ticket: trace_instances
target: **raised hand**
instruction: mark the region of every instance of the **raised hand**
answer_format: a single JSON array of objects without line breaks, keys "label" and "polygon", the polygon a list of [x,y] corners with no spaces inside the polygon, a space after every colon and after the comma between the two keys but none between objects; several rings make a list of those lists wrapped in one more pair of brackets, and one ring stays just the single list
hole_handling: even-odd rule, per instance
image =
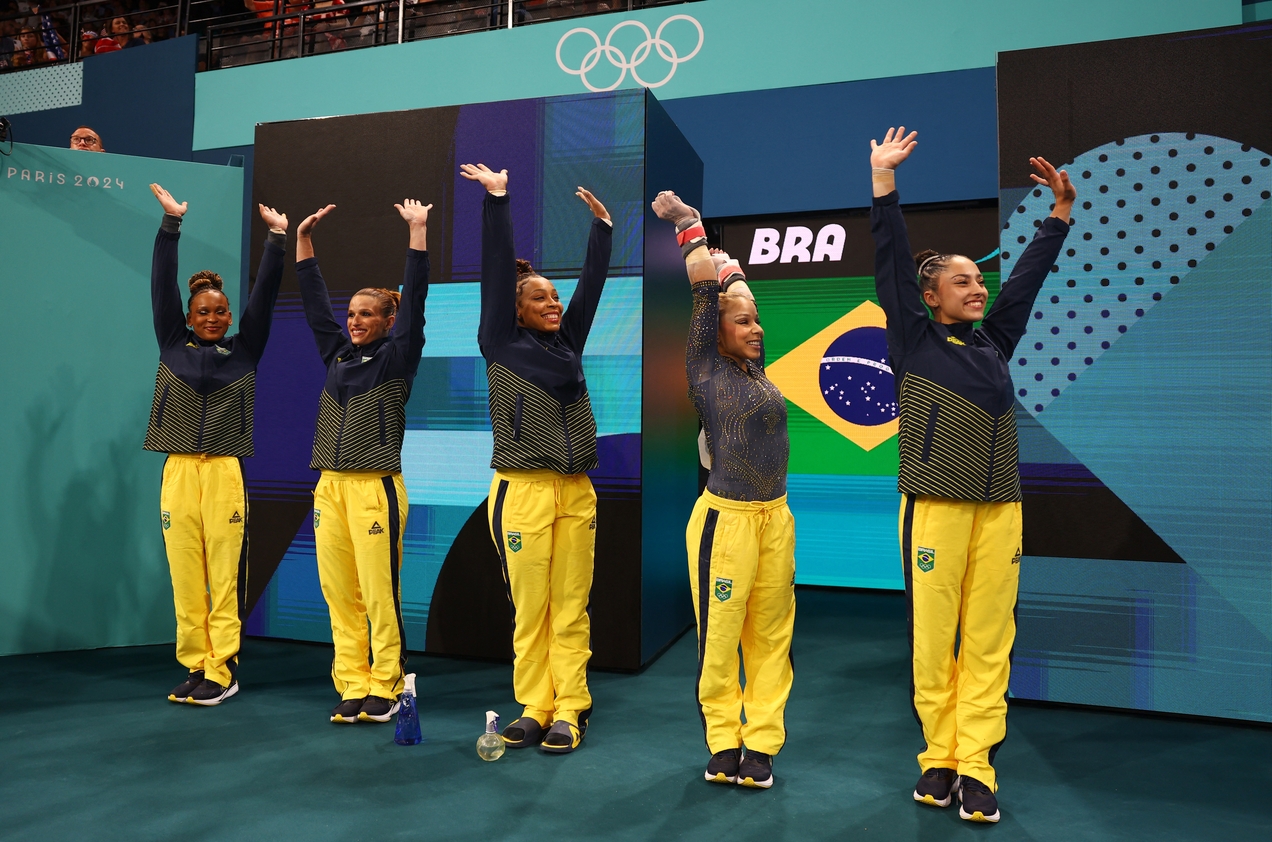
[{"label": "raised hand", "polygon": [[271,230],[276,229],[286,231],[288,227],[288,220],[286,215],[279,212],[275,209],[258,203],[259,212],[262,219]]},{"label": "raised hand", "polygon": [[1049,187],[1055,196],[1056,210],[1064,209],[1063,215],[1059,213],[1053,213],[1053,215],[1068,221],[1068,212],[1076,198],[1076,189],[1070,180],[1067,171],[1061,170],[1057,171],[1044,157],[1034,157],[1029,159],[1031,165],[1038,171],[1029,175],[1037,184]]},{"label": "raised hand", "polygon": [[152,193],[160,203],[163,208],[164,212],[181,218],[188,211],[188,202],[177,203],[168,191],[163,188],[157,183],[151,183],[149,186]]},{"label": "raised hand", "polygon": [[583,187],[579,186],[575,195],[582,199],[593,213],[596,218],[612,221],[610,215],[604,205],[589,191]]},{"label": "raised hand", "polygon": [[329,204],[304,219],[297,228],[297,236],[307,238],[310,236],[316,224],[337,206],[333,204]]},{"label": "raised hand", "polygon": [[872,168],[894,169],[907,159],[917,144],[917,131],[911,131],[909,135],[905,135],[905,127],[901,126],[897,128],[890,128],[881,143],[871,139],[871,149],[870,162]]},{"label": "raised hand", "polygon": [[699,212],[684,203],[673,191],[662,191],[657,196],[651,206],[657,216],[661,219],[677,224],[683,220],[699,218]]},{"label": "raised hand", "polygon": [[404,220],[413,227],[426,225],[429,211],[433,208],[433,204],[424,205],[416,199],[404,199],[403,203],[394,205]]},{"label": "raised hand", "polygon": [[506,169],[496,172],[492,170],[484,164],[473,165],[469,164],[464,164],[460,166],[462,176],[467,179],[479,182],[489,192],[506,191],[508,182],[508,174]]}]

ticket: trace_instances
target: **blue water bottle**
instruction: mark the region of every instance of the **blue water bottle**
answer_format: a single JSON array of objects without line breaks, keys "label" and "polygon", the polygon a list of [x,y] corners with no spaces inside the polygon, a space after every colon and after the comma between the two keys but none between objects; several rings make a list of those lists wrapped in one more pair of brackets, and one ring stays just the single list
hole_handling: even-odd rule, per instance
[{"label": "blue water bottle", "polygon": [[423,742],[418,717],[415,687],[416,674],[408,674],[405,678],[405,686],[400,701],[394,740],[398,745],[415,745]]}]

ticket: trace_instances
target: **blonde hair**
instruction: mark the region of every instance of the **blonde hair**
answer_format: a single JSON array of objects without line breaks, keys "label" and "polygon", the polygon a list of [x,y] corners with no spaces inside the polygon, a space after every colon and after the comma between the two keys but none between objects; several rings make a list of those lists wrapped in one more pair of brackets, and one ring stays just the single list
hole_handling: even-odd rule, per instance
[{"label": "blonde hair", "polygon": [[355,293],[353,297],[366,296],[374,298],[378,302],[381,316],[387,318],[396,314],[400,304],[401,294],[397,291],[380,288],[363,288]]}]

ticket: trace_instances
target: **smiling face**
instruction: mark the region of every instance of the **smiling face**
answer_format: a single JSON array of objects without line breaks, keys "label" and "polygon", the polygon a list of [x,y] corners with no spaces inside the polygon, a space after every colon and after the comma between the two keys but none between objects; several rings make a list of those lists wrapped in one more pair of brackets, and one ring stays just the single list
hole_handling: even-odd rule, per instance
[{"label": "smiling face", "polygon": [[354,295],[350,301],[347,314],[347,328],[352,344],[359,346],[374,342],[387,336],[395,321],[395,315],[385,316],[381,313],[382,303],[370,295]]},{"label": "smiling face", "polygon": [[559,295],[553,284],[546,278],[531,276],[521,285],[517,299],[517,323],[526,328],[543,332],[555,332],[559,330],[561,317],[564,309],[560,301]]},{"label": "smiling face", "polygon": [[923,300],[933,312],[933,317],[938,323],[949,324],[980,321],[984,316],[987,300],[987,289],[982,275],[975,263],[965,256],[956,255],[948,258],[946,266],[938,278],[935,290],[929,288],[923,292]]},{"label": "smiling face", "polygon": [[763,329],[760,324],[758,313],[754,300],[740,295],[721,296],[721,304],[718,337],[718,350],[722,355],[732,358],[742,366],[749,360],[758,360],[762,352]]},{"label": "smiling face", "polygon": [[213,342],[222,340],[233,320],[228,300],[222,292],[214,290],[207,290],[196,295],[192,298],[186,322],[200,340]]}]

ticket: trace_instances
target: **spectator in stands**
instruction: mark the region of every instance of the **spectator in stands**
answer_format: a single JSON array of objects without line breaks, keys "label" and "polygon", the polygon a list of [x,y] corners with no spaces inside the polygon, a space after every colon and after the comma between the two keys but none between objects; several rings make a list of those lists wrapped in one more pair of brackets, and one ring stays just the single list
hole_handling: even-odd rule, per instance
[{"label": "spectator in stands", "polygon": [[134,35],[133,31],[126,18],[118,16],[111,19],[108,30],[109,34],[99,39],[95,44],[94,53],[98,54],[117,51],[129,47],[144,45],[145,41]]},{"label": "spectator in stands", "polygon": [[12,66],[17,67],[26,67],[47,63],[51,60],[47,55],[45,48],[41,45],[38,35],[34,29],[25,25],[20,31],[19,36],[18,49],[13,53]]},{"label": "spectator in stands", "polygon": [[85,24],[81,26],[79,57],[82,58],[94,54],[96,41],[98,40],[98,33],[92,29],[91,25]]},{"label": "spectator in stands", "polygon": [[69,148],[75,150],[99,152],[104,152],[104,145],[98,133],[89,126],[79,126],[70,137]]}]

